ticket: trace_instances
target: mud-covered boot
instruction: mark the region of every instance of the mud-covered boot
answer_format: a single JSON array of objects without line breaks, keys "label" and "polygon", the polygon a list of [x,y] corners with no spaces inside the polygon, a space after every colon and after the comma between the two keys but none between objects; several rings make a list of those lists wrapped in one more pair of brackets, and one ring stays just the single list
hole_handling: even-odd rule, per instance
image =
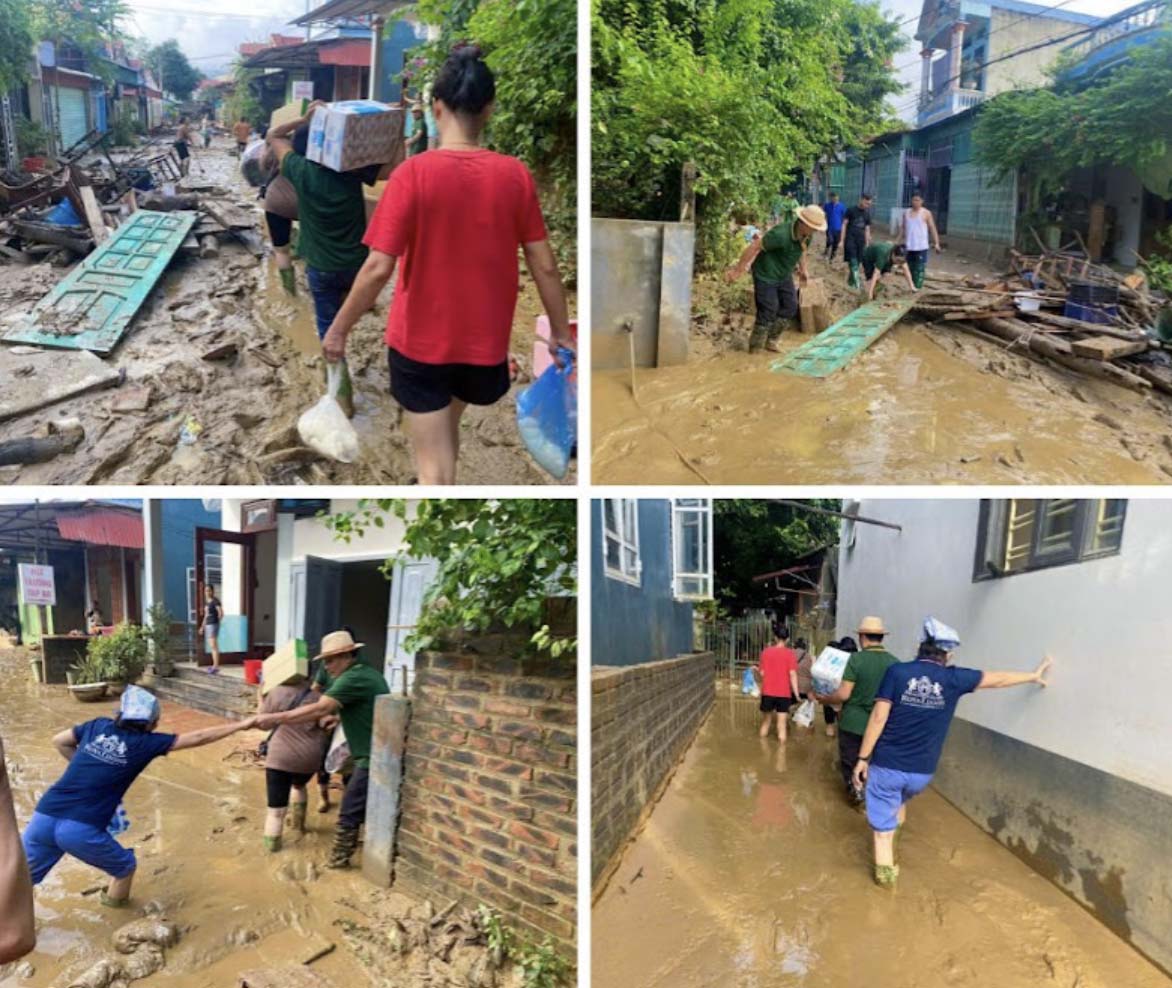
[{"label": "mud-covered boot", "polygon": [[898,865],[875,865],[875,883],[881,887],[892,890],[895,889],[899,873],[899,869]]},{"label": "mud-covered boot", "polygon": [[263,840],[265,848],[268,853],[275,853],[281,850],[282,844],[282,836],[264,836]]},{"label": "mud-covered boot", "polygon": [[295,803],[291,805],[290,819],[292,828],[299,833],[307,833],[306,819],[307,813],[307,803]]},{"label": "mud-covered boot", "polygon": [[336,829],[334,842],[330,856],[326,863],[326,867],[333,869],[344,869],[350,867],[352,857],[357,849],[359,834],[358,828],[354,828],[339,824]]},{"label": "mud-covered boot", "polygon": [[279,269],[279,275],[281,283],[286,293],[291,296],[297,296],[295,272],[291,266],[290,268],[283,268]]},{"label": "mud-covered boot", "polygon": [[780,329],[768,336],[764,345],[765,350],[772,353],[780,353],[784,351],[781,345],[782,332]]},{"label": "mud-covered boot", "polygon": [[912,272],[913,283],[918,290],[923,288],[926,270],[926,266],[922,264],[917,264],[914,268]]},{"label": "mud-covered boot", "polygon": [[847,284],[848,289],[856,290],[860,288],[859,275],[859,265],[857,261],[851,260],[849,263],[849,274]]}]

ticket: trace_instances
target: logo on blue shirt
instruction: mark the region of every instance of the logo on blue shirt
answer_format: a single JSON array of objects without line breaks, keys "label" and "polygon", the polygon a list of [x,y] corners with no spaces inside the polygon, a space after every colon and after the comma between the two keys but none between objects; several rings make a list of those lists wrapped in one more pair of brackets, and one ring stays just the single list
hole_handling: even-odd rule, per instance
[{"label": "logo on blue shirt", "polygon": [[927,676],[919,678],[913,676],[908,682],[905,690],[900,699],[901,704],[941,710],[946,704],[941,684],[932,680]]}]

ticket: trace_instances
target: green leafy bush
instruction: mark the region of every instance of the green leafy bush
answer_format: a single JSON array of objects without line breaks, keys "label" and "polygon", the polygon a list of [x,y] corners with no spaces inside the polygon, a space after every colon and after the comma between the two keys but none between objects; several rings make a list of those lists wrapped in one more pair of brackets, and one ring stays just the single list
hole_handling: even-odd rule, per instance
[{"label": "green leafy bush", "polygon": [[149,655],[149,638],[142,627],[129,623],[124,623],[117,626],[111,634],[91,638],[88,643],[86,661],[83,665],[87,674],[95,674],[97,678],[89,681],[105,681],[132,684],[138,681],[145,670]]},{"label": "green leafy bush", "polygon": [[156,601],[148,610],[147,616],[148,620],[143,630],[149,645],[150,654],[157,672],[162,675],[169,675],[172,666],[170,653],[172,616],[162,601]]}]

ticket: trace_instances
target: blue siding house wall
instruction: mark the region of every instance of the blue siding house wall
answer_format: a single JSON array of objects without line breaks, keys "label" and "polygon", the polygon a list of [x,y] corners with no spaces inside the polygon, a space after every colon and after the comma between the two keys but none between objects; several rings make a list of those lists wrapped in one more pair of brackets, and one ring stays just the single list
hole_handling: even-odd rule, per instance
[{"label": "blue siding house wall", "polygon": [[195,565],[194,530],[198,527],[222,528],[220,514],[207,511],[200,500],[188,499],[162,499],[163,556],[164,564],[164,602],[174,621],[184,622],[187,618],[187,568]]},{"label": "blue siding house wall", "polygon": [[670,502],[664,499],[644,499],[639,501],[639,545],[642,568],[640,586],[608,577],[604,570],[602,501],[594,499],[591,510],[592,601],[591,612],[592,664],[623,666],[670,658],[692,651],[692,603],[675,601],[672,595]]}]

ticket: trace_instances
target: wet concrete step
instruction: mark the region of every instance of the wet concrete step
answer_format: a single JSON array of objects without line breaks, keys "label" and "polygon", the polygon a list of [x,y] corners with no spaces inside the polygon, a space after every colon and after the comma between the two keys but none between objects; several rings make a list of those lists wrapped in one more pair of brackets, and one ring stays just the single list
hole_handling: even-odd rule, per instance
[{"label": "wet concrete step", "polygon": [[231,719],[247,716],[255,712],[256,699],[255,688],[239,682],[225,681],[219,677],[213,677],[205,673],[199,673],[200,679],[181,677],[155,677],[143,683],[162,700],[181,704],[199,710]]}]

